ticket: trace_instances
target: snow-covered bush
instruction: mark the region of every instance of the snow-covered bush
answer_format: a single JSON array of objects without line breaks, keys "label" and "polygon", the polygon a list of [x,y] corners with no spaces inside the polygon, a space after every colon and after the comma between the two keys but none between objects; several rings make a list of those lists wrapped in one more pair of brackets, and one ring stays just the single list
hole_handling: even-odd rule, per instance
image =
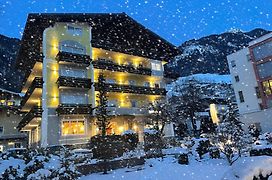
[{"label": "snow-covered bush", "polygon": [[196,141],[198,144],[195,150],[196,150],[200,158],[201,160],[202,158],[202,156],[207,153],[209,152],[209,148],[211,145],[209,140],[205,138],[200,139],[202,140]]},{"label": "snow-covered bush", "polygon": [[0,175],[0,179],[5,180],[22,180],[24,178],[23,174],[19,171],[20,167],[19,165],[16,167],[10,166]]},{"label": "snow-covered bush", "polygon": [[128,131],[125,131],[122,133],[122,137],[124,141],[125,145],[125,147],[126,151],[130,151],[135,149],[137,146],[139,141],[138,136],[136,132],[132,130],[126,130]]},{"label": "snow-covered bush", "polygon": [[158,157],[162,156],[162,148],[164,148],[164,144],[163,143],[162,138],[158,132],[157,130],[151,129],[145,129],[144,132],[144,151],[146,152],[146,156],[149,157]]}]

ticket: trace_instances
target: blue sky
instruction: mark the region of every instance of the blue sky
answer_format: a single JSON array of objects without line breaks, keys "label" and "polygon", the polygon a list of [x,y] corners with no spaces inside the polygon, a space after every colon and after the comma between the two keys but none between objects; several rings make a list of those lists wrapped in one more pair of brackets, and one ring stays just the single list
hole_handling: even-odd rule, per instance
[{"label": "blue sky", "polygon": [[23,30],[28,13],[35,12],[83,12],[87,13],[104,12],[124,12],[145,26],[158,34],[173,44],[178,45],[187,40],[194,38],[199,38],[211,34],[224,32],[233,28],[238,28],[247,31],[259,27],[271,30],[272,16],[272,0],[183,0],[5,0],[0,0],[0,33],[10,37],[14,37],[21,38],[21,34]]}]

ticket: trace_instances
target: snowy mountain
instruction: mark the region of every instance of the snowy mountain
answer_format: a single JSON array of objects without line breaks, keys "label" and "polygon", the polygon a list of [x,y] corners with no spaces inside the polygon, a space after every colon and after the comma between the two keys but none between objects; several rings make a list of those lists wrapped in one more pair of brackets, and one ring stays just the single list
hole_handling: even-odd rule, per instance
[{"label": "snowy mountain", "polygon": [[215,35],[210,35],[199,39],[195,39],[184,42],[179,48],[181,50],[181,54],[177,56],[174,60],[165,67],[166,71],[173,71],[181,76],[186,76],[198,73],[227,74],[229,73],[226,56],[230,54],[247,46],[249,42],[265,34],[269,33],[269,31],[262,29],[255,29],[248,32],[244,32],[238,29],[231,29],[231,30],[221,34]]},{"label": "snowy mountain", "polygon": [[18,92],[20,91],[21,82],[22,78],[22,73],[21,73],[17,70],[15,66],[16,54],[19,49],[19,46],[20,40],[15,38],[11,38],[1,35],[0,36],[0,84],[0,88]]},{"label": "snowy mountain", "polygon": [[191,75],[183,77],[178,78],[178,79],[170,84],[168,84],[166,88],[168,92],[167,91],[167,95],[169,98],[173,96],[179,96],[180,88],[185,85],[191,80],[193,80],[197,82],[197,86],[201,87],[202,91],[203,97],[208,98],[224,98],[222,99],[234,98],[234,93],[231,84],[231,76],[229,75],[209,74],[193,74],[195,75]]}]

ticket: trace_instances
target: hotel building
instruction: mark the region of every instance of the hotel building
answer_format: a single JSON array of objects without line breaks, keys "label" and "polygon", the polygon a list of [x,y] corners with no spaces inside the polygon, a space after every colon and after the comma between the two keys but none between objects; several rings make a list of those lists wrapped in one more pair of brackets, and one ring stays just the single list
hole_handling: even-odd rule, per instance
[{"label": "hotel building", "polygon": [[255,126],[264,132],[271,132],[272,128],[272,33],[270,33],[250,42],[248,47],[241,50],[232,54],[227,57],[230,71],[232,77],[232,81],[235,93],[240,114],[240,119],[248,128],[251,124]]},{"label": "hotel building", "polygon": [[19,94],[14,92],[9,91],[4,89],[0,89],[0,152],[2,152],[10,148],[15,148],[26,147],[27,145],[28,140],[27,138],[27,134],[18,131],[16,128],[20,120],[21,116],[20,117],[19,107],[21,98]]},{"label": "hotel building", "polygon": [[25,74],[25,79],[22,91],[25,95],[21,103],[22,111],[26,113],[18,125],[18,130],[28,132],[31,146],[40,146],[44,147],[49,145],[85,143],[89,141],[90,137],[99,133],[94,112],[97,105],[96,98],[99,88],[97,82],[99,74],[103,73],[106,79],[106,86],[108,93],[108,108],[112,117],[106,134],[120,134],[126,130],[131,129],[137,132],[141,141],[148,111],[143,107],[166,95],[163,64],[178,53],[176,47],[135,21],[124,13],[114,13],[112,14],[29,14],[24,31],[17,61],[17,65]]}]

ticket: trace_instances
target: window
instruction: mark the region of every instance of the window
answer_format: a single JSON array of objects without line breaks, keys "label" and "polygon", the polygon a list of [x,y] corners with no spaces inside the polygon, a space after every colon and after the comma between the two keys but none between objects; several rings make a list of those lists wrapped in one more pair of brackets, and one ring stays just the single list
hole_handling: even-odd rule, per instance
[{"label": "window", "polygon": [[63,120],[62,123],[62,134],[63,136],[70,135],[84,135],[85,133],[85,121],[83,120]]},{"label": "window", "polygon": [[144,87],[150,87],[150,82],[144,82]]},{"label": "window", "polygon": [[66,52],[74,53],[79,54],[86,54],[86,48],[78,42],[77,41],[69,40],[64,40],[66,41],[62,41],[60,44],[60,50]]},{"label": "window", "polygon": [[66,89],[62,89],[60,92],[60,103],[65,104],[88,104],[88,90],[82,90],[78,89],[76,90]]},{"label": "window", "polygon": [[73,27],[75,26],[68,25],[67,29],[68,33],[72,34],[73,35],[81,36],[82,34],[82,28],[78,27]]},{"label": "window", "polygon": [[239,98],[241,103],[245,102],[243,94],[243,92],[241,91],[238,92]]},{"label": "window", "polygon": [[231,66],[232,67],[236,67],[236,63],[235,60],[233,60],[230,62]]},{"label": "window", "polygon": [[272,66],[272,61],[268,61],[268,62],[257,65],[257,68],[260,78],[266,78],[272,76],[272,70],[271,72]]},{"label": "window", "polygon": [[134,80],[129,80],[129,85],[133,85],[134,87],[136,85],[136,81]]},{"label": "window", "polygon": [[2,126],[0,126],[0,134],[3,134],[4,132],[4,127]]},{"label": "window", "polygon": [[116,84],[116,80],[114,79],[106,79],[106,82],[110,84]]},{"label": "window", "polygon": [[133,100],[131,100],[131,107],[133,108],[137,107],[137,101]]},{"label": "window", "polygon": [[159,88],[160,87],[159,83],[155,83],[154,86],[155,84],[155,88]]},{"label": "window", "polygon": [[108,103],[108,107],[117,107],[117,101],[115,100],[109,100]]},{"label": "window", "polygon": [[255,87],[255,90],[257,98],[261,98],[260,90],[259,87]]},{"label": "window", "polygon": [[272,55],[272,50],[271,52],[272,46],[272,41],[268,42],[259,46],[258,46],[254,48],[253,47],[253,52],[255,60],[258,61],[259,61],[267,57]]},{"label": "window", "polygon": [[85,68],[83,68],[79,66],[72,66],[64,65],[60,65],[60,76],[72,77],[87,78],[87,69]]},{"label": "window", "polygon": [[272,80],[270,80],[262,82],[262,87],[263,85],[264,92],[266,96],[270,96],[272,93]]},{"label": "window", "polygon": [[239,82],[239,76],[237,76],[239,75],[235,76],[235,81],[238,82]]},{"label": "window", "polygon": [[161,63],[155,62],[151,62],[151,66],[152,70],[159,71],[161,71],[162,67],[161,69]]}]

